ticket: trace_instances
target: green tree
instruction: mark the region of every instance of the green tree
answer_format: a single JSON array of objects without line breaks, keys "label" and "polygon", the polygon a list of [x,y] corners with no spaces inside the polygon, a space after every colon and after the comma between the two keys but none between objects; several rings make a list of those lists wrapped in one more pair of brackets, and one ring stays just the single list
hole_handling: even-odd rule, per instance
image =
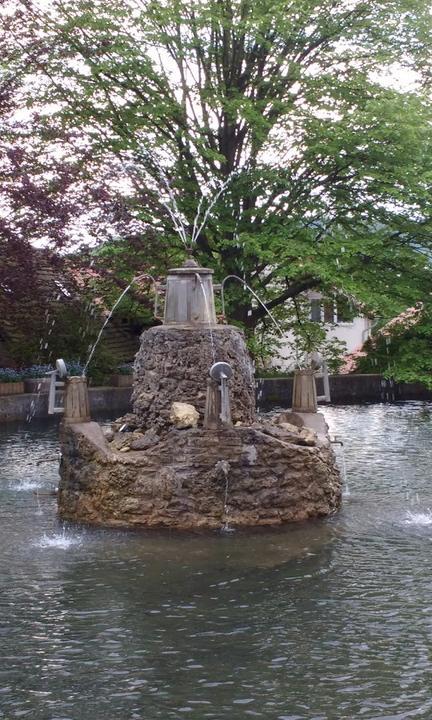
[{"label": "green tree", "polygon": [[400,382],[421,382],[432,389],[432,308],[429,304],[410,308],[391,321],[376,328],[370,339],[365,343],[353,369],[357,372],[371,373],[381,373],[386,377],[392,378]]},{"label": "green tree", "polygon": [[[426,250],[431,246],[431,106],[429,98],[431,17],[429,1],[417,0],[292,0],[187,0],[144,1],[53,0],[48,10],[31,0],[21,0],[28,30],[43,43],[44,52],[32,90],[35,109],[50,103],[50,113],[44,113],[37,123],[41,136],[63,138],[66,132],[76,131],[95,159],[108,163],[135,219],[174,247],[189,246],[199,262],[214,267],[220,279],[229,273],[243,277],[275,312],[307,289],[315,288],[331,295],[335,290],[388,317],[430,293],[431,269]],[[253,306],[241,286],[231,286],[229,315],[252,330],[263,320],[263,307]],[[405,71],[415,72],[413,87],[408,92],[397,88],[395,78]],[[158,243],[149,248],[157,256]],[[207,208],[207,223],[200,224]]]}]

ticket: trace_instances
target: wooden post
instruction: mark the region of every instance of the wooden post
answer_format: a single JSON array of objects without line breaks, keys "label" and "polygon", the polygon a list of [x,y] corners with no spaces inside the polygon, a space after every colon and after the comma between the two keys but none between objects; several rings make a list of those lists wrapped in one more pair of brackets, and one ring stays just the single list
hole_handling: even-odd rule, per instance
[{"label": "wooden post", "polygon": [[89,400],[87,382],[87,378],[82,376],[73,376],[66,379],[65,385],[64,408],[64,413],[63,422],[67,424],[88,422],[91,421]]},{"label": "wooden post", "polygon": [[315,413],[318,411],[316,387],[314,374],[314,370],[311,369],[295,371],[294,376],[293,388],[292,411],[295,412],[308,412]]}]

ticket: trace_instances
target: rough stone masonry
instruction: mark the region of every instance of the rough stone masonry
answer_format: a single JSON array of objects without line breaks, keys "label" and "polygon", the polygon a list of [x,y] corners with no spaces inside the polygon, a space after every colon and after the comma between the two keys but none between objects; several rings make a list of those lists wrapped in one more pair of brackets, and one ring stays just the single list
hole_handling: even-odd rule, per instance
[{"label": "rough stone masonry", "polygon": [[[312,434],[302,438],[301,429],[295,433],[270,423],[255,423],[250,427],[229,427],[213,432],[198,428],[180,430],[174,429],[155,437],[153,444],[143,450],[132,450],[138,432],[118,433],[109,443],[97,423],[87,423],[63,427],[63,456],[58,500],[60,515],[65,519],[106,526],[149,527],[167,527],[185,530],[201,528],[216,529],[228,523],[232,527],[274,525],[326,516],[338,509],[341,497],[341,482],[330,445]],[[227,504],[223,506],[228,483]]]},{"label": "rough stone masonry", "polygon": [[[339,507],[341,499],[341,481],[323,417],[315,413],[299,415],[282,413],[272,418],[256,418],[254,381],[251,362],[242,332],[233,327],[216,324],[216,317],[205,325],[206,314],[202,306],[200,272],[209,287],[206,306],[212,305],[211,272],[188,260],[182,268],[172,270],[169,288],[179,286],[181,301],[179,307],[188,320],[184,325],[177,321],[177,306],[171,299],[165,303],[172,313],[164,325],[143,332],[134,370],[133,412],[117,420],[106,433],[94,422],[63,422],[61,432],[62,455],[58,501],[60,516],[65,519],[105,526],[157,528],[162,527],[186,530],[232,527],[273,526],[329,515]],[[228,383],[233,423],[216,419],[214,430],[203,426],[209,368],[217,361],[229,363],[234,373]]]}]

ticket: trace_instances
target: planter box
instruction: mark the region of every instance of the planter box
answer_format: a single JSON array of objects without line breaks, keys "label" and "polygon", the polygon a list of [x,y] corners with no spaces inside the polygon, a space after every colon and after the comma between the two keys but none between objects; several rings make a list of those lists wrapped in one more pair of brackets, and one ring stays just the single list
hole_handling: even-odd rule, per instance
[{"label": "planter box", "polygon": [[24,381],[20,381],[18,382],[14,382],[8,383],[0,382],[0,395],[7,395],[24,394]]},{"label": "planter box", "polygon": [[111,377],[111,382],[112,386],[117,387],[131,387],[133,383],[133,375],[121,374],[117,374],[112,376]]},{"label": "planter box", "polygon": [[50,385],[50,378],[45,377],[41,378],[29,378],[24,381],[24,391],[27,393],[48,393]]}]

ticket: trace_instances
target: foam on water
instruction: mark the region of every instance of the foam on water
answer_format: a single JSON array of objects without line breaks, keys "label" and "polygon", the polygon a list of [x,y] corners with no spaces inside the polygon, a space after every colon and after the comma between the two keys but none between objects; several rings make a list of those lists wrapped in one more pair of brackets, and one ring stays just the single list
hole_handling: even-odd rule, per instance
[{"label": "foam on water", "polygon": [[410,525],[424,526],[428,526],[432,525],[432,510],[428,509],[424,512],[415,512],[407,511],[405,520],[405,524]]}]

